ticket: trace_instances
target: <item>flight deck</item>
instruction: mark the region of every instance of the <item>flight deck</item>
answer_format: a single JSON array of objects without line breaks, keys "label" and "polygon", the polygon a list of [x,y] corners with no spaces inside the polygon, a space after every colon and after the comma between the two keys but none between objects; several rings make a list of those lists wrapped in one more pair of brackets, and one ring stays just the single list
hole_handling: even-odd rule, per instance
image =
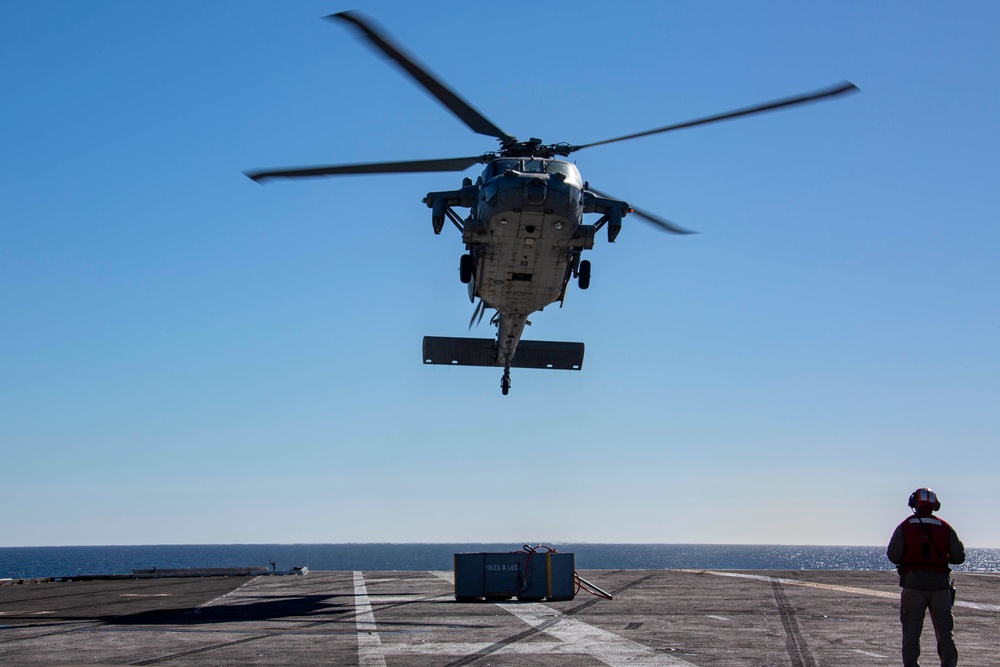
[{"label": "flight deck", "polygon": [[[581,592],[572,600],[557,602],[490,601],[456,602],[452,572],[312,571],[295,576],[252,575],[124,578],[0,585],[0,665],[339,665],[363,667],[493,665],[532,666],[646,666],[659,665],[711,667],[745,665],[802,667],[899,664],[898,588],[894,571],[851,571],[590,570],[580,574],[614,596],[610,601]],[[956,636],[962,666],[1000,665],[1000,575],[957,573]],[[937,664],[929,619],[922,640],[926,664]]]}]

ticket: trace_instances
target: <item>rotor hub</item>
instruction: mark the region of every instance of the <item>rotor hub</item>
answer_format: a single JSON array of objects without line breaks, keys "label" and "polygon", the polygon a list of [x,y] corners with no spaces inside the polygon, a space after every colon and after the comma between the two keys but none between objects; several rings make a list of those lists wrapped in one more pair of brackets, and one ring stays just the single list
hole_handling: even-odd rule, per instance
[{"label": "rotor hub", "polygon": [[532,138],[527,141],[519,141],[514,137],[498,139],[501,145],[500,151],[488,154],[492,157],[535,157],[549,159],[559,156],[568,156],[578,148],[568,143],[543,144],[541,139]]}]

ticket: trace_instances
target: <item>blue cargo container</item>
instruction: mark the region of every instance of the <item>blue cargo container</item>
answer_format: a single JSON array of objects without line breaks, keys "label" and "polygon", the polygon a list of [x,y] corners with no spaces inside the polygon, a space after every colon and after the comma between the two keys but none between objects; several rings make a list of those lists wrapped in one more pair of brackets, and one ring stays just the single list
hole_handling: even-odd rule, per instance
[{"label": "blue cargo container", "polygon": [[553,552],[476,553],[454,553],[455,594],[456,600],[501,600],[516,597],[520,600],[573,600],[575,593],[574,568],[574,553],[559,553]]}]

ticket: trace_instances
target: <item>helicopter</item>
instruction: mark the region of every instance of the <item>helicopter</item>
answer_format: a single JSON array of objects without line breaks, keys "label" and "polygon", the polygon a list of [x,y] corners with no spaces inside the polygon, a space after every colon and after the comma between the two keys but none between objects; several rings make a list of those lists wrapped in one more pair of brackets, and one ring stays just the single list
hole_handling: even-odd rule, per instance
[{"label": "helicopter", "polygon": [[[459,189],[429,192],[423,201],[430,210],[433,232],[441,235],[447,220],[459,230],[467,252],[460,257],[459,276],[475,306],[469,328],[481,322],[487,310],[496,311],[489,322],[497,328],[496,339],[424,336],[423,345],[424,364],[502,367],[501,392],[507,396],[511,387],[511,368],[546,368],[564,370],[582,370],[584,343],[521,340],[530,315],[558,301],[562,308],[570,282],[576,280],[579,288],[586,291],[591,281],[591,261],[581,258],[583,251],[593,249],[597,232],[606,229],[608,243],[614,243],[622,228],[624,218],[630,214],[666,232],[683,235],[691,231],[594,188],[582,176],[574,163],[560,159],[583,149],[756,114],[831,98],[859,90],[854,84],[846,81],[820,90],[666,126],[584,144],[546,143],[535,137],[523,142],[500,128],[440,80],[363,14],[346,10],[325,18],[352,26],[379,52],[385,55],[474,132],[497,139],[499,149],[467,157],[245,171],[253,181],[366,174],[434,172],[462,172],[479,163],[486,166],[475,182],[466,176]],[[584,214],[600,215],[594,222],[584,223]],[[455,211],[455,207],[470,209],[464,218]]]}]

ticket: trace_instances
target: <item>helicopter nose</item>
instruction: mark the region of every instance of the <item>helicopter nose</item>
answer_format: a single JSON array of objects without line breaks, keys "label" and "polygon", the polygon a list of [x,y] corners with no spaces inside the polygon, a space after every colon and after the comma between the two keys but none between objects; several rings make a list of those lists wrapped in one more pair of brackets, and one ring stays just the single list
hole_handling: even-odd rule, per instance
[{"label": "helicopter nose", "polygon": [[528,183],[524,187],[524,197],[526,202],[532,204],[543,204],[546,198],[547,190],[545,183],[540,180],[535,180]]}]

